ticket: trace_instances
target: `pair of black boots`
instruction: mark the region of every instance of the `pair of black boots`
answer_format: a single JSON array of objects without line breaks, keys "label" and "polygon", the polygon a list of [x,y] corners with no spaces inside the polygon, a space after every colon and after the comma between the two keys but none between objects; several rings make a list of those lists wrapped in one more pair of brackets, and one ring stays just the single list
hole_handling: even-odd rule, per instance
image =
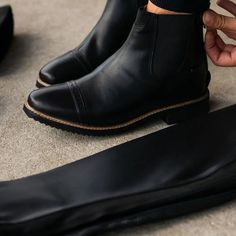
[{"label": "pair of black boots", "polygon": [[208,87],[210,80],[206,55],[204,48],[202,20],[200,15],[158,15],[147,12],[143,7],[148,1],[131,0],[127,1],[117,0],[108,0],[104,13],[96,26],[85,40],[80,47],[71,51],[49,63],[40,71],[40,77],[37,82],[37,87],[45,87],[31,93],[24,108],[28,116],[46,124],[65,130],[87,134],[109,134],[123,131],[150,119],[158,117],[170,124],[176,123],[209,112],[209,94]]}]

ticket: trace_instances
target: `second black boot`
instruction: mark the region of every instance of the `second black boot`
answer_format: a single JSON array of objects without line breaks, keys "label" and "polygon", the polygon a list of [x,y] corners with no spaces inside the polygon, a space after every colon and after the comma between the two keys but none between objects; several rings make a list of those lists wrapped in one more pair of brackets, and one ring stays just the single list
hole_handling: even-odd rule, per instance
[{"label": "second black boot", "polygon": [[36,85],[38,87],[43,87],[68,81],[78,79],[91,72],[121,47],[127,38],[134,22],[139,7],[145,5],[148,0],[108,0],[104,11],[100,19],[95,27],[81,44],[80,46],[53,60],[43,67],[40,72]]},{"label": "second black boot", "polygon": [[204,48],[202,20],[200,15],[156,15],[141,9],[131,32],[126,42],[120,50],[90,74],[79,80],[45,88],[40,89],[31,93],[25,106],[25,111],[29,117],[49,125],[59,128],[80,133],[100,135],[123,131],[150,118],[163,118],[169,125],[209,112],[209,94],[208,87],[210,80],[206,55]]},{"label": "second black boot", "polygon": [[13,38],[14,32],[14,23],[13,14],[11,6],[7,5],[7,6],[0,7],[0,61],[4,58],[11,44]]}]

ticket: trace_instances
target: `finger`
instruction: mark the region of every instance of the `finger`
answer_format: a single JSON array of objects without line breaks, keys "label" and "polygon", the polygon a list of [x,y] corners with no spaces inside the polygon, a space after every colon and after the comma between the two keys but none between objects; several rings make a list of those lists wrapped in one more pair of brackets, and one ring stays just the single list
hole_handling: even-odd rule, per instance
[{"label": "finger", "polygon": [[218,47],[222,50],[225,50],[226,45],[222,38],[216,33],[218,32],[213,32],[216,34],[215,38],[216,42],[215,42]]},{"label": "finger", "polygon": [[208,55],[215,64],[217,62],[220,55],[223,49],[222,48],[222,44],[220,44],[220,47],[217,43],[217,38],[218,36],[216,30],[212,31],[207,31],[206,34],[205,41],[205,45],[206,51]]},{"label": "finger", "polygon": [[226,45],[223,47],[222,40],[219,35],[217,35],[216,31],[207,31],[206,36],[206,50],[209,57],[215,65],[220,66],[228,67],[232,66],[236,66],[236,46],[230,45]]},{"label": "finger", "polygon": [[234,46],[236,45],[229,44],[225,46],[224,51],[227,52],[231,52],[229,53],[233,52],[233,49],[234,51],[236,47]]},{"label": "finger", "polygon": [[222,30],[222,32],[228,36],[228,37],[232,39],[236,39],[236,31]]},{"label": "finger", "polygon": [[236,4],[229,0],[218,0],[217,3],[218,5],[228,11],[235,16],[236,16]]},{"label": "finger", "polygon": [[215,30],[214,34],[216,35],[215,38],[216,47],[217,45],[218,47],[221,51],[231,52],[235,47],[234,45],[230,44],[226,44],[223,40],[217,33]]},{"label": "finger", "polygon": [[222,51],[218,59],[219,60],[215,62],[216,65],[226,67],[235,67],[236,65],[236,48],[235,45],[231,51],[227,50],[228,51]]},{"label": "finger", "polygon": [[223,15],[218,14],[212,10],[209,10],[205,12],[203,16],[203,21],[206,26],[213,29],[226,30],[232,31],[236,31],[236,18],[232,17],[228,17]]}]

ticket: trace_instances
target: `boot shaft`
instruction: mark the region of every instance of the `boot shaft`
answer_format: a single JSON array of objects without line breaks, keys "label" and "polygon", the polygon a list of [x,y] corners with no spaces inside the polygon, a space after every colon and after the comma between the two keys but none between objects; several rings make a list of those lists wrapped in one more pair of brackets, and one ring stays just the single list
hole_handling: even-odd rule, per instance
[{"label": "boot shaft", "polygon": [[[108,14],[112,19],[113,16],[114,18],[116,14],[126,13],[127,11],[127,15],[133,16],[134,14],[134,21],[138,10],[140,7],[144,7],[148,2],[148,0],[111,0],[107,0],[105,8],[103,12],[103,16],[104,15]],[[112,13],[115,15],[110,15]]]},{"label": "boot shaft", "polygon": [[[158,76],[165,76],[172,75],[178,73],[182,74],[197,68],[205,69],[207,72],[207,64],[206,55],[204,47],[203,36],[203,27],[200,15],[166,15],[162,16],[159,16],[154,25],[155,34],[153,62],[153,73]],[[157,66],[161,64],[161,67]]]},{"label": "boot shaft", "polygon": [[148,0],[107,0],[105,8],[97,24],[83,42],[82,42],[80,48],[79,46],[80,53],[79,57],[82,58],[87,67],[91,68],[91,72],[93,70],[121,47],[127,38],[129,34],[136,17],[139,8],[145,5]]},{"label": "boot shaft", "polygon": [[146,62],[137,68],[137,74],[142,74],[143,78],[148,74],[155,79],[152,81],[159,81],[166,94],[170,94],[174,91],[178,91],[184,86],[182,89],[191,93],[198,94],[205,91],[209,83],[209,76],[207,58],[204,46],[202,16],[197,14],[191,15],[158,15],[147,12],[141,8],[137,16],[133,29],[126,43],[131,51],[134,52],[132,64],[134,65],[138,65],[138,61]]}]

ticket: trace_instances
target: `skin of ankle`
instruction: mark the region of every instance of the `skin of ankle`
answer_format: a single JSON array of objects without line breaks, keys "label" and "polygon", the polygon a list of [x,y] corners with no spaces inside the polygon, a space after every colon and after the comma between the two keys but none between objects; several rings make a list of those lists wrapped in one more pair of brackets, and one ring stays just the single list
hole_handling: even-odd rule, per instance
[{"label": "skin of ankle", "polygon": [[176,12],[167,10],[168,9],[164,9],[159,7],[154,4],[149,0],[149,1],[146,7],[146,11],[154,14],[162,14],[177,15],[191,15],[191,13]]}]

